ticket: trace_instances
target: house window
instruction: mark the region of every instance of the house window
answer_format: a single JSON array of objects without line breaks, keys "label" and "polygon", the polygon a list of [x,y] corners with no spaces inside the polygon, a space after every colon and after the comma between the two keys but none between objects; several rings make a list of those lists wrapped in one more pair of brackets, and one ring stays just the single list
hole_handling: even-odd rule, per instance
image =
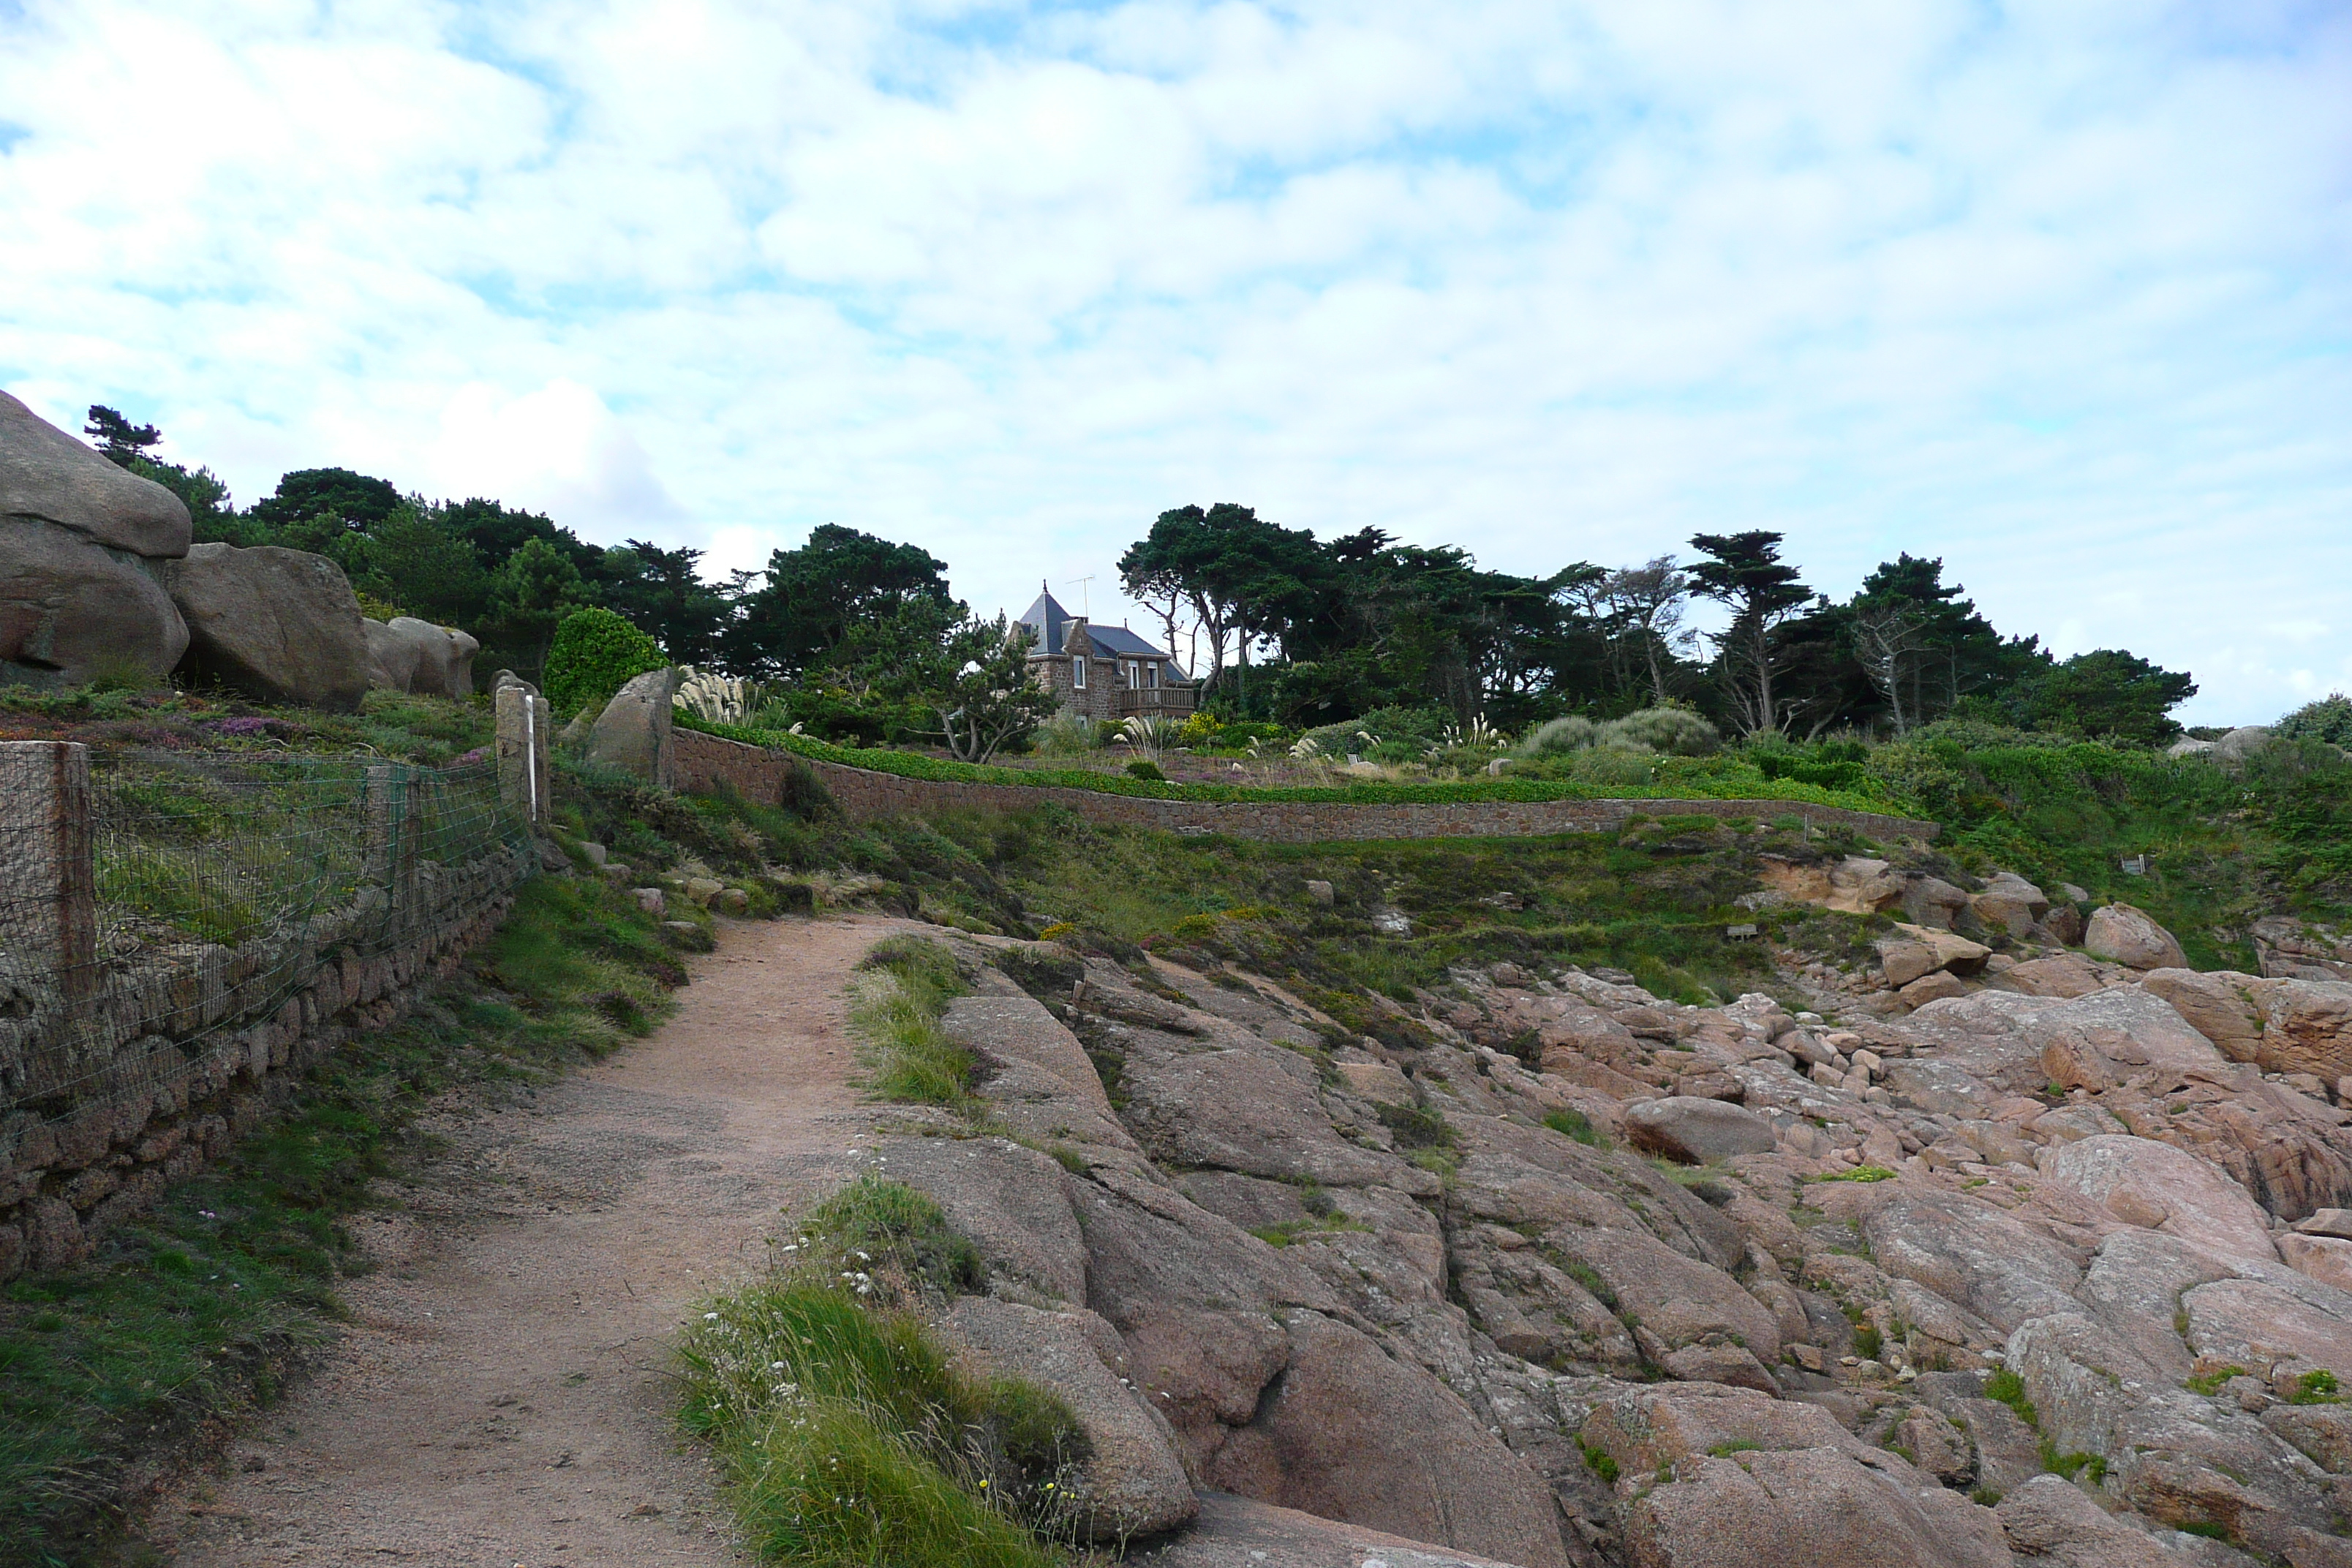
[{"label": "house window", "polygon": [[1159,686],[1160,670],[1158,664],[1145,664],[1139,667],[1143,676],[1143,683],[1146,688],[1156,689]]},{"label": "house window", "polygon": [[1133,661],[1128,661],[1126,665],[1127,686],[1130,689],[1139,689],[1142,684],[1139,675],[1139,666]]},{"label": "house window", "polygon": [[1086,656],[1073,656],[1071,667],[1073,689],[1083,690],[1087,689],[1087,661]]}]

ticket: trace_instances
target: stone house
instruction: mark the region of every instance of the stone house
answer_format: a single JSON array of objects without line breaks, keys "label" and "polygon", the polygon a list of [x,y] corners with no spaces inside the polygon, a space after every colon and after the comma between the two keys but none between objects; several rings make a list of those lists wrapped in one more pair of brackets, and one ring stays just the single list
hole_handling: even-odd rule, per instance
[{"label": "stone house", "polygon": [[1198,687],[1171,656],[1125,626],[1095,626],[1084,616],[1073,616],[1045,590],[1039,597],[1020,618],[1032,636],[1027,662],[1034,679],[1058,699],[1061,714],[1091,720],[1118,721],[1134,715],[1158,716],[1179,723],[1196,710]]}]

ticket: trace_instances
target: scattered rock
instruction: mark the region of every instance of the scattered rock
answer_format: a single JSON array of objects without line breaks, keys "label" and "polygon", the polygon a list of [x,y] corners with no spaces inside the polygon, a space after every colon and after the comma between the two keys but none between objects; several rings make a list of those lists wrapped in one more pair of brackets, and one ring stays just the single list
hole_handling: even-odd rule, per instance
[{"label": "scattered rock", "polygon": [[1895,994],[1906,1004],[1915,1009],[1932,1002],[1959,997],[1968,994],[1968,987],[1957,975],[1947,971],[1938,970],[1923,976],[1900,988]]},{"label": "scattered rock", "polygon": [[2052,906],[2049,900],[2039,888],[2012,873],[1997,871],[1988,881],[1985,889],[1972,897],[1969,904],[1979,920],[1988,927],[2007,931],[2013,939],[2025,940]]}]

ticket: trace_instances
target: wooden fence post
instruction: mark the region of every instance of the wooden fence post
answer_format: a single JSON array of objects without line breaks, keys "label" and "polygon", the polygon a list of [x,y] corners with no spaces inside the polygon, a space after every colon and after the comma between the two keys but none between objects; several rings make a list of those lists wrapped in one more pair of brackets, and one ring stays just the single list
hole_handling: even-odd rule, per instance
[{"label": "wooden fence post", "polygon": [[96,988],[95,809],[88,746],[71,742],[0,742],[0,952],[9,968],[26,980],[54,979],[59,997],[70,1006],[87,1001]]}]

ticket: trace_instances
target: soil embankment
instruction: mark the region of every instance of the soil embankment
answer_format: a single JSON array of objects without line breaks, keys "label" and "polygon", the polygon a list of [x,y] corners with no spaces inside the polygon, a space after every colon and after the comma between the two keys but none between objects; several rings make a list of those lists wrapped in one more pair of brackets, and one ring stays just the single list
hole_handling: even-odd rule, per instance
[{"label": "soil embankment", "polygon": [[781,1205],[820,1193],[848,1173],[859,1127],[845,1017],[845,983],[866,948],[900,921],[845,920],[721,925],[717,952],[694,960],[677,1016],[650,1038],[501,1112],[453,1105],[419,1124],[443,1144],[415,1161],[397,1206],[356,1223],[381,1268],[347,1284],[352,1328],[300,1388],[233,1447],[225,1468],[184,1479],[149,1513],[149,1540],[184,1568],[420,1562],[456,1568],[620,1564],[690,1568],[745,1563],[704,1460],[677,1437],[665,1365],[673,1330],[696,1300],[760,1266]]}]

